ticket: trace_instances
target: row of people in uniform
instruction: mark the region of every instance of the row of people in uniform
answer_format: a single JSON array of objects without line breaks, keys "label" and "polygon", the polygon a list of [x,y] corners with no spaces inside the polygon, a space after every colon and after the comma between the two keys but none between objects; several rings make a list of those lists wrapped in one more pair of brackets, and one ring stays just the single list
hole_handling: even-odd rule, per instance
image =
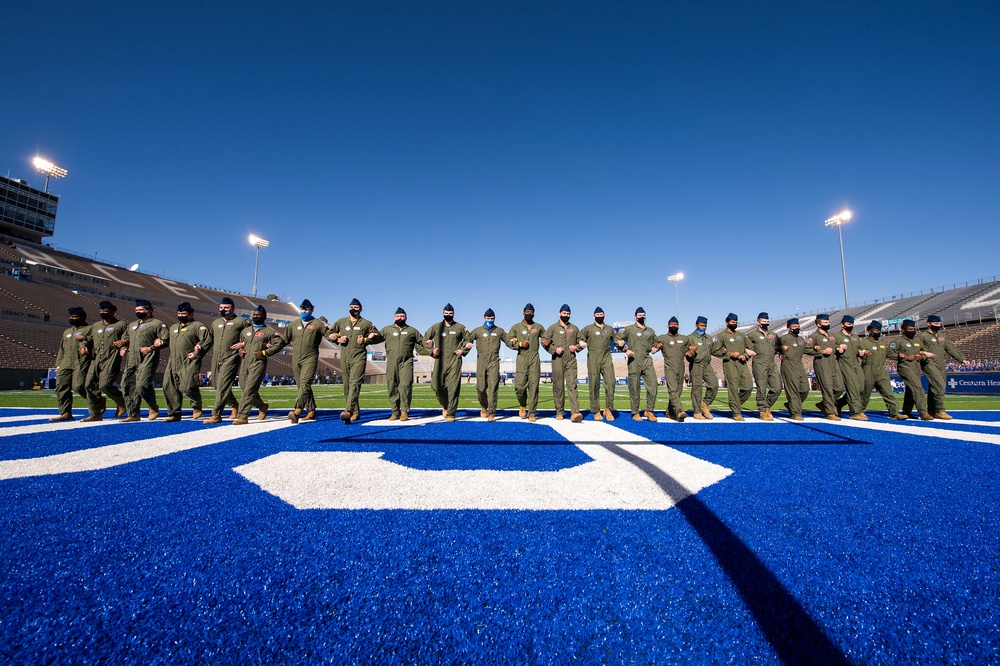
[{"label": "row of people in uniform", "polygon": [[[882,395],[891,419],[907,419],[915,405],[920,419],[951,418],[945,410],[945,353],[964,363],[962,355],[943,334],[940,317],[928,316],[928,329],[918,335],[913,320],[902,322],[902,337],[887,345],[881,338],[881,322],[871,321],[863,338],[853,333],[854,319],[845,315],[837,332],[830,332],[829,314],[816,316],[817,331],[803,339],[798,319],[788,319],[783,337],[769,331],[769,314],[761,312],[752,331],[738,332],[738,315],[728,314],[724,331],[713,338],[707,334],[708,319],[698,316],[693,333],[681,334],[676,316],[669,320],[667,333],[659,335],[645,323],[645,309],[636,308],[635,322],[617,331],[606,322],[603,308],[594,309],[594,322],[581,328],[571,321],[572,310],[564,303],[557,322],[547,327],[535,322],[533,305],[524,306],[522,319],[505,330],[497,326],[494,311],[485,311],[482,325],[471,330],[455,321],[453,306],[447,304],[440,320],[423,333],[408,324],[403,307],[396,310],[393,324],[380,329],[361,315],[362,303],[353,298],[347,316],[332,323],[317,317],[308,298],[300,304],[301,318],[279,331],[267,325],[265,308],[259,305],[249,321],[236,315],[233,301],[227,297],[219,303],[219,318],[207,325],[195,320],[190,302],[177,306],[177,322],[170,326],[154,317],[151,303],[138,299],[133,323],[121,321],[112,302],[99,303],[101,321],[90,326],[83,308],[74,308],[57,357],[56,393],[60,414],[51,420],[72,420],[73,390],[87,401],[89,421],[102,420],[109,396],[117,406],[115,417],[137,422],[143,401],[152,420],[160,417],[152,382],[162,348],[170,349],[163,385],[168,421],[180,420],[183,397],[189,398],[195,420],[204,415],[198,381],[204,357],[212,350],[211,374],[216,393],[215,409],[205,423],[220,423],[227,407],[234,424],[246,423],[254,407],[262,420],[270,408],[258,395],[269,357],[290,345],[298,395],[288,418],[294,422],[317,418],[311,382],[318,365],[320,342],[325,339],[340,346],[345,407],[339,417],[348,425],[360,417],[360,394],[370,345],[384,343],[391,420],[407,420],[412,402],[414,354],[430,354],[435,360],[430,382],[446,421],[455,421],[461,384],[462,358],[477,347],[477,394],[483,418],[495,420],[500,379],[500,346],[516,350],[515,389],[520,417],[535,421],[541,372],[540,348],[551,354],[553,398],[557,419],[564,419],[567,401],[572,422],[583,421],[577,386],[577,354],[587,348],[589,407],[594,420],[615,420],[615,382],[612,349],[626,353],[630,409],[633,420],[654,420],[658,384],[651,356],[661,352],[669,400],[666,417],[682,422],[688,415],[680,400],[686,371],[690,376],[693,418],[710,420],[719,385],[710,360],[721,357],[732,419],[742,422],[744,405],[757,385],[757,409],[762,420],[773,420],[772,407],[785,392],[785,407],[791,420],[801,420],[809,383],[801,357],[811,355],[822,398],[818,406],[826,418],[837,421],[846,405],[852,419],[863,420],[873,389]],[[885,366],[887,360],[895,361],[906,388],[900,411]],[[237,400],[232,386],[238,376],[243,395]],[[929,391],[923,392],[920,375],[928,377]],[[646,392],[645,409],[640,410],[642,385]]]}]

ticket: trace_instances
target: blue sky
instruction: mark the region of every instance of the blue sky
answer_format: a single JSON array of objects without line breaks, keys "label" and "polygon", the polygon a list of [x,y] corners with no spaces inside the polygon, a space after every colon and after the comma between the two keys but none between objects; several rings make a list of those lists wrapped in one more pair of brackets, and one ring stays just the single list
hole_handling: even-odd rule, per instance
[{"label": "blue sky", "polygon": [[434,322],[446,301],[455,304],[458,320],[475,326],[488,306],[506,327],[530,300],[545,324],[568,302],[580,324],[601,304],[611,320],[629,319],[637,304],[646,307],[651,325],[663,329],[674,308],[674,289],[665,276],[683,270],[679,308],[684,330],[702,313],[714,328],[730,310],[747,322],[763,309],[776,316],[843,302],[838,235],[822,221],[848,207],[856,216],[843,230],[851,302],[999,274],[996,194],[1000,183],[1000,7],[994,3],[741,3],[717,2],[609,3],[164,3],[148,7],[123,3],[18,3],[5,8],[6,102],[0,127],[0,171],[41,184],[28,162],[36,152],[70,170],[53,188],[62,198],[54,243],[184,280],[250,292],[254,261],[249,232],[272,241],[262,253],[258,291],[312,299],[321,315],[341,316],[354,296],[380,326],[402,305],[419,328]]}]

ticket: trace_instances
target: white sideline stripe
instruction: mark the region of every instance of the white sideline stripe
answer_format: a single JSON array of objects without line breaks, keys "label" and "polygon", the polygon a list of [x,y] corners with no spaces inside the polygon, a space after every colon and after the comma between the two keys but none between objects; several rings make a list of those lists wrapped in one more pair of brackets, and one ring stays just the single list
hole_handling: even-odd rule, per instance
[{"label": "white sideline stripe", "polygon": [[24,422],[29,421],[38,421],[47,420],[52,414],[35,414],[33,415],[24,415],[14,416],[0,417],[0,423]]},{"label": "white sideline stripe", "polygon": [[294,425],[286,420],[259,423],[258,427],[240,426],[226,426],[206,429],[201,431],[182,433],[70,452],[37,458],[0,461],[0,480],[69,473],[100,470],[249,436],[275,431]]},{"label": "white sideline stripe", "polygon": [[29,425],[0,428],[0,438],[22,435],[56,432],[75,429],[95,427],[119,423],[114,420],[104,420],[96,422],[83,422],[79,419],[72,421],[64,421],[52,423],[47,422],[48,416],[45,417],[46,422]]},{"label": "white sideline stripe", "polygon": [[1000,427],[1000,422],[989,422],[960,419],[953,419],[949,420],[935,420],[935,423],[943,425],[946,424],[963,425],[981,427]]},{"label": "white sideline stripe", "polygon": [[953,430],[947,430],[924,426],[923,427],[903,425],[897,423],[889,424],[882,424],[873,422],[855,421],[844,419],[838,422],[808,416],[803,422],[792,422],[796,423],[810,423],[866,429],[925,437],[932,437],[962,441],[995,444],[1000,445],[1000,435]]}]

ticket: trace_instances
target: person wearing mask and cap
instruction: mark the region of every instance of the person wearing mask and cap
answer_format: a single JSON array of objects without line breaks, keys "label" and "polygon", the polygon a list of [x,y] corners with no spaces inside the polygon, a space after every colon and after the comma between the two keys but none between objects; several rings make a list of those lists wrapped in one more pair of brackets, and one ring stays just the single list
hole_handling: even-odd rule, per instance
[{"label": "person wearing mask and cap", "polygon": [[431,355],[435,359],[431,377],[431,384],[442,410],[446,422],[454,422],[458,405],[461,383],[462,358],[468,353],[467,345],[467,331],[465,326],[455,321],[453,306],[449,303],[443,308],[443,320],[431,326],[424,334],[425,344],[432,349]]},{"label": "person wearing mask and cap", "polygon": [[723,371],[728,393],[728,401],[733,420],[743,422],[742,407],[753,391],[753,381],[747,361],[754,355],[749,338],[745,333],[737,331],[738,319],[737,314],[729,313],[726,318],[727,329],[715,338],[712,350],[712,355],[723,359]]},{"label": "person wearing mask and cap", "polygon": [[234,394],[233,385],[239,373],[244,343],[242,333],[251,325],[247,320],[236,315],[234,301],[228,297],[222,297],[219,306],[219,318],[213,321],[211,328],[213,335],[213,351],[211,380],[216,394],[212,415],[205,423],[218,423],[222,421],[224,408],[231,407],[230,419],[236,419],[239,403]]},{"label": "person wearing mask and cap", "polygon": [[100,322],[91,325],[91,334],[93,341],[93,359],[91,363],[87,381],[91,391],[99,400],[98,413],[103,419],[103,413],[107,406],[107,397],[111,398],[116,406],[115,418],[123,418],[127,413],[124,396],[117,384],[120,378],[121,370],[121,357],[118,350],[124,345],[123,341],[128,324],[116,316],[117,308],[111,301],[101,301],[99,305]]},{"label": "person wearing mask and cap", "polygon": [[476,372],[477,394],[481,409],[480,415],[490,421],[495,421],[500,379],[500,350],[507,332],[495,325],[495,312],[490,308],[485,311],[483,325],[469,332],[465,348],[470,351],[474,341],[477,352]]},{"label": "person wearing mask and cap", "polygon": [[700,420],[709,420],[713,419],[710,407],[718,392],[718,378],[711,364],[713,341],[711,337],[707,335],[707,318],[703,316],[697,316],[695,329],[687,338],[687,351],[685,355],[688,361],[688,369],[691,380],[691,397],[693,409],[693,418]]},{"label": "person wearing mask and cap", "polygon": [[923,370],[928,380],[928,410],[936,419],[949,420],[953,419],[945,410],[946,379],[947,375],[945,354],[949,355],[957,361],[967,366],[969,363],[964,356],[951,341],[947,339],[943,331],[943,323],[941,317],[937,315],[929,315],[927,319],[927,330],[919,333],[917,337],[923,346],[925,361],[922,365]]},{"label": "person wearing mask and cap", "polygon": [[864,383],[862,390],[863,409],[867,409],[873,389],[877,389],[884,401],[888,412],[889,418],[895,420],[905,420],[907,416],[899,414],[897,401],[893,393],[889,375],[885,367],[889,348],[885,342],[880,340],[883,326],[879,320],[874,320],[866,327],[867,337],[860,342],[865,354],[862,358],[862,367]]},{"label": "person wearing mask and cap", "polygon": [[558,321],[549,327],[542,335],[541,344],[552,356],[552,386],[556,420],[563,420],[565,402],[568,394],[572,422],[577,423],[582,422],[583,418],[579,405],[577,382],[578,376],[578,367],[576,355],[579,350],[579,328],[570,322],[571,312],[569,304],[563,304],[560,308]]},{"label": "person wearing mask and cap", "polygon": [[[367,346],[381,341],[378,330],[372,322],[362,317],[362,303],[355,297],[349,305],[348,316],[337,320],[327,330],[327,339],[341,346],[341,362],[345,400],[345,409],[339,414],[342,421],[347,424],[360,419],[359,402],[367,361]],[[306,419],[315,418],[314,411],[311,416],[307,414]]]},{"label": "person wearing mask and cap", "polygon": [[100,421],[102,417],[98,410],[98,401],[91,390],[87,380],[91,364],[92,345],[91,328],[87,321],[86,313],[82,307],[73,307],[68,310],[70,326],[63,332],[56,360],[56,376],[55,395],[60,414],[49,419],[50,422],[69,421],[75,420],[72,413],[74,391],[86,400],[89,413],[82,421]]},{"label": "person wearing mask and cap", "polygon": [[921,420],[927,421],[935,419],[928,411],[927,396],[923,389],[921,379],[921,364],[926,362],[927,358],[924,353],[922,343],[917,339],[915,321],[911,319],[904,319],[900,328],[902,335],[889,345],[888,356],[897,362],[897,371],[905,386],[902,414],[908,418],[911,416],[910,409],[911,404],[916,406]]},{"label": "person wearing mask and cap", "polygon": [[792,421],[803,421],[802,406],[809,393],[810,387],[809,381],[802,361],[807,345],[806,341],[801,337],[801,326],[798,318],[791,318],[786,323],[787,333],[779,338],[778,345],[781,354],[780,375],[786,397],[784,405]]},{"label": "person wearing mask and cap", "polygon": [[142,402],[145,401],[149,409],[148,420],[155,420],[159,415],[153,383],[154,377],[159,364],[160,345],[156,342],[169,340],[169,330],[167,325],[154,317],[152,304],[148,300],[138,299],[134,302],[136,320],[128,325],[120,353],[125,357],[125,369],[123,374],[122,385],[128,411],[126,422],[139,422]]},{"label": "person wearing mask and cap", "polygon": [[288,323],[283,333],[285,344],[293,346],[292,363],[297,390],[296,402],[293,409],[287,416],[292,423],[297,423],[304,411],[306,420],[316,419],[316,405],[311,383],[318,367],[319,347],[328,330],[326,324],[314,317],[314,307],[309,299],[304,299],[300,305],[300,322]]},{"label": "person wearing mask and cap", "polygon": [[668,394],[668,402],[667,417],[680,422],[684,421],[686,414],[681,402],[681,395],[684,385],[684,376],[686,367],[687,337],[679,334],[679,319],[673,315],[668,322],[668,332],[657,337],[656,351],[661,351],[663,357],[665,381]]},{"label": "person wearing mask and cap", "polygon": [[507,337],[505,341],[509,348],[517,352],[515,363],[515,394],[519,404],[519,415],[522,419],[527,417],[529,421],[535,422],[541,371],[539,351],[540,340],[545,328],[534,321],[535,310],[532,304],[528,302],[523,309],[523,319],[507,329]]},{"label": "person wearing mask and cap", "polygon": [[161,340],[153,341],[154,346],[169,346],[168,361],[164,375],[163,390],[168,412],[165,422],[180,421],[184,395],[188,398],[192,408],[192,419],[199,419],[202,415],[202,403],[199,381],[202,360],[212,346],[214,337],[210,328],[194,318],[194,310],[190,302],[183,302],[177,306],[177,323],[169,327],[169,340],[165,343]]},{"label": "person wearing mask and cap", "polygon": [[407,313],[399,306],[395,312],[393,324],[385,327],[379,331],[379,336],[384,340],[386,357],[386,374],[387,388],[391,413],[389,420],[407,421],[411,405],[414,380],[414,355],[424,350],[422,337],[417,329],[407,324]]},{"label": "person wearing mask and cap", "polygon": [[633,421],[641,421],[640,410],[640,383],[644,381],[646,390],[646,408],[644,414],[647,420],[654,422],[658,420],[654,413],[658,384],[653,362],[651,355],[657,343],[656,331],[645,325],[646,313],[642,307],[638,307],[635,312],[635,322],[623,328],[615,337],[615,345],[626,354],[627,360],[630,406]]},{"label": "person wearing mask and cap", "polygon": [[849,408],[850,420],[869,420],[864,413],[864,402],[862,395],[864,377],[861,367],[861,359],[867,354],[861,346],[861,339],[853,333],[854,323],[854,317],[846,315],[842,317],[841,330],[834,335],[837,345],[835,352],[841,372],[846,393],[837,400],[836,407],[838,416],[845,405]]},{"label": "person wearing mask and cap", "polygon": [[815,321],[817,329],[807,340],[805,354],[813,357],[813,367],[822,397],[817,406],[828,420],[838,421],[842,418],[838,414],[837,401],[844,389],[843,380],[835,352],[838,346],[835,336],[829,332],[830,327],[829,314],[824,313],[816,316]]},{"label": "person wearing mask and cap", "polygon": [[767,312],[760,312],[757,318],[757,327],[746,335],[751,344],[749,353],[752,358],[752,374],[757,390],[756,401],[761,420],[772,421],[771,408],[777,401],[781,393],[782,387],[775,356],[779,352],[777,336],[773,332],[769,332],[769,316]]},{"label": "person wearing mask and cap", "polygon": [[[605,324],[605,313],[601,307],[596,307],[594,313],[595,323],[587,325],[580,332],[579,347],[588,350],[588,378],[590,409],[595,421],[607,420],[615,421],[614,412],[615,377],[612,355],[613,340],[615,333],[613,327]],[[604,383],[605,399],[605,407],[602,414],[600,406],[601,379]]]},{"label": "person wearing mask and cap", "polygon": [[266,325],[267,312],[263,306],[258,305],[252,314],[250,324],[241,331],[241,346],[238,353],[243,356],[239,380],[242,393],[237,410],[237,414],[231,424],[242,425],[248,423],[250,412],[255,406],[258,410],[258,421],[266,418],[269,407],[260,397],[259,392],[262,381],[267,371],[267,358],[279,352],[286,344],[285,340],[277,331]]}]

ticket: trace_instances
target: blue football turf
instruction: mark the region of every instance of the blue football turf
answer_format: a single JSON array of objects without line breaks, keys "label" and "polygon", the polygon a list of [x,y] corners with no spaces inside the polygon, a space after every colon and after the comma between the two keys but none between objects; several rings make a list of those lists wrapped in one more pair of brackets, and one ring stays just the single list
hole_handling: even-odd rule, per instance
[{"label": "blue football turf", "polygon": [[[248,481],[232,469],[282,452],[379,451],[388,460],[413,469],[556,471],[583,464],[589,456],[549,428],[520,422],[346,426],[329,412],[320,421],[255,435],[245,437],[102,470],[2,480],[0,660],[7,663],[269,664],[274,663],[490,663],[987,664],[1000,659],[1000,446],[827,424],[656,424],[619,419],[611,426],[733,470],[733,474],[664,511],[299,510]],[[114,424],[0,438],[0,458],[11,461],[208,428],[187,422]],[[997,422],[996,412],[955,412],[956,419]],[[942,425],[945,429],[1000,435],[997,427]],[[51,415],[52,411],[0,410],[0,416]],[[669,493],[671,479],[655,469],[647,473]],[[363,423],[386,418],[387,412],[365,412]],[[42,421],[0,423],[2,429]]]}]

